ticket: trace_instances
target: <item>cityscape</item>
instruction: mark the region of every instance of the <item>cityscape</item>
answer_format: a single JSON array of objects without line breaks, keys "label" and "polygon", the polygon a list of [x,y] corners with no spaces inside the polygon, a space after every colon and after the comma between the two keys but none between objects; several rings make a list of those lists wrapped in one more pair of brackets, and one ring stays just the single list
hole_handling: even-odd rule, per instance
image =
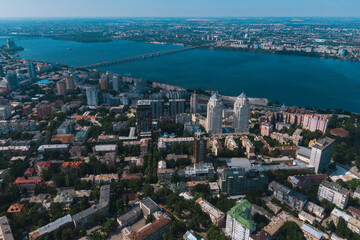
[{"label": "cityscape", "polygon": [[[237,94],[231,95],[219,90],[224,83],[220,78],[216,87],[187,88],[183,85],[153,80],[115,70],[111,67],[122,65],[126,68],[136,61],[140,73],[142,64],[161,59],[165,62],[188,52],[205,49],[225,54],[233,52],[252,52],[252,54],[287,55],[306,61],[316,58],[341,62],[358,62],[360,55],[360,22],[359,18],[303,17],[218,17],[170,18],[160,16],[156,18],[71,18],[27,21],[8,18],[0,27],[0,239],[55,240],[79,239],[84,240],[179,240],[325,240],[360,239],[360,113],[351,105],[346,109],[317,106],[316,100],[312,106],[284,104],[275,99],[249,94],[246,87],[240,88],[230,86]],[[126,56],[92,58],[70,65],[60,61],[49,62],[39,58],[23,58],[29,48],[22,39],[50,39],[63,44],[60,54],[70,54],[78,49],[66,47],[68,42],[77,43],[76,47],[88,47],[87,51],[98,44],[120,41],[150,43],[160,47],[145,51],[139,49]],[[352,85],[353,90],[358,93],[357,85]],[[358,95],[350,97],[359,102]],[[221,72],[226,77],[227,67]]]}]

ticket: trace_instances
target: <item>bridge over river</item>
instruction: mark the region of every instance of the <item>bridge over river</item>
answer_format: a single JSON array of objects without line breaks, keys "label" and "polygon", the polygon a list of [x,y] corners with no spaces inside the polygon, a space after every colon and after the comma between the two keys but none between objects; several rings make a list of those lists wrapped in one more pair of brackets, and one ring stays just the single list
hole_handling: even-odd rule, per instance
[{"label": "bridge over river", "polygon": [[114,60],[91,64],[78,67],[76,68],[81,69],[89,69],[106,66],[124,63],[131,61],[135,61],[144,59],[149,58],[176,53],[185,51],[193,49],[192,47],[184,47],[186,48],[181,48],[177,49],[167,50],[156,52],[148,53],[135,56],[118,59]]}]

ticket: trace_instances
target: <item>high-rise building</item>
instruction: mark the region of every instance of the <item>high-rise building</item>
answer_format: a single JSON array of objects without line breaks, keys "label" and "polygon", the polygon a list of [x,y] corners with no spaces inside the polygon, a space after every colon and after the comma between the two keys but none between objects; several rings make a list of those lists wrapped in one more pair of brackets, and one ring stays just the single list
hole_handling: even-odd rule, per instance
[{"label": "high-rise building", "polygon": [[112,83],[112,87],[114,91],[119,92],[120,92],[120,89],[122,82],[121,76],[117,74],[115,74],[114,76],[113,74]]},{"label": "high-rise building", "polygon": [[250,105],[247,97],[243,92],[242,94],[238,96],[234,104],[234,113],[233,124],[234,132],[248,132],[249,130]]},{"label": "high-rise building", "polygon": [[66,86],[66,90],[74,90],[75,88],[74,81],[74,77],[72,76],[67,76],[65,79]]},{"label": "high-rise building", "polygon": [[194,93],[191,95],[190,100],[190,113],[192,114],[196,114],[197,112],[198,105],[197,101],[197,97],[196,92],[195,90]]},{"label": "high-rise building", "polygon": [[316,142],[311,146],[310,165],[310,166],[314,167],[315,171],[315,173],[321,173],[325,168],[331,161],[331,159],[335,142],[335,140],[331,138],[328,137],[324,137],[326,138],[316,140]]},{"label": "high-rise building", "polygon": [[104,75],[99,79],[99,82],[101,90],[108,90],[109,86],[108,85],[109,81],[108,80],[108,76]]},{"label": "high-rise building", "polygon": [[28,74],[28,78],[32,81],[30,82],[35,82],[37,79],[36,70],[34,62],[30,60],[26,61],[26,62]]},{"label": "high-rise building", "polygon": [[320,184],[317,195],[319,200],[321,201],[324,199],[326,199],[334,204],[338,207],[342,209],[344,209],[345,208],[347,204],[349,199],[350,193],[347,189],[343,188],[339,185],[338,184],[326,181],[324,181]]},{"label": "high-rise building", "polygon": [[6,75],[6,80],[8,84],[10,90],[15,90],[19,88],[19,86],[17,76],[14,72],[8,72]]},{"label": "high-rise building", "polygon": [[204,133],[198,132],[197,131],[194,135],[194,139],[193,146],[194,144],[193,151],[193,162],[196,163],[205,163],[206,161],[207,143],[207,139]]},{"label": "high-rise building", "polygon": [[98,93],[99,91],[97,87],[88,87],[87,89],[86,87],[86,92],[87,102],[88,106],[98,106]]},{"label": "high-rise building", "polygon": [[3,68],[2,64],[1,66],[0,64],[0,77],[4,77],[5,75]]},{"label": "high-rise building", "polygon": [[223,105],[220,97],[216,94],[214,94],[209,100],[208,104],[207,105],[207,114],[206,125],[206,129],[209,134],[213,134],[222,133],[222,113]]},{"label": "high-rise building", "polygon": [[152,123],[152,110],[151,101],[149,100],[140,100],[137,102],[136,109],[136,117],[137,131],[139,135],[142,132],[149,132],[151,131]]},{"label": "high-rise building", "polygon": [[230,195],[243,195],[252,190],[258,190],[262,191],[266,189],[268,182],[267,177],[263,173],[255,171],[246,172],[243,168],[239,168],[237,169],[227,169],[223,171],[219,179],[218,183],[220,188],[223,193]]},{"label": "high-rise building", "polygon": [[250,240],[250,235],[254,232],[256,227],[256,223],[251,219],[251,212],[252,206],[248,200],[244,199],[227,212],[226,223],[225,235],[229,237],[230,239],[235,240]]},{"label": "high-rise building", "polygon": [[0,120],[8,120],[10,118],[11,114],[11,106],[9,105],[0,105]]},{"label": "high-rise building", "polygon": [[185,99],[170,99],[169,102],[169,116],[173,116],[174,117],[178,114],[186,112],[185,111]]},{"label": "high-rise building", "polygon": [[60,95],[65,95],[66,93],[66,85],[64,81],[59,81],[56,83],[57,89],[57,94]]},{"label": "high-rise building", "polygon": [[43,119],[45,118],[52,113],[52,108],[50,104],[47,104],[43,103],[45,104],[40,103],[36,108],[38,116]]}]

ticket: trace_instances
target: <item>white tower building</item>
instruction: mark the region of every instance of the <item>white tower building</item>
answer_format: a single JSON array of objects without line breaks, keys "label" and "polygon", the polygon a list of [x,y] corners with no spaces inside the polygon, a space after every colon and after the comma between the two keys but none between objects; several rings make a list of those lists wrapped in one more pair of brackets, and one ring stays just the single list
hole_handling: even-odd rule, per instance
[{"label": "white tower building", "polygon": [[99,90],[95,87],[88,87],[87,89],[86,87],[86,92],[87,102],[88,106],[98,106],[98,94]]},{"label": "white tower building", "polygon": [[233,125],[234,131],[235,133],[240,132],[248,132],[249,130],[249,126],[250,106],[249,101],[245,94],[243,92],[242,94],[238,96],[234,104],[234,112]]},{"label": "white tower building", "polygon": [[207,112],[206,129],[209,134],[213,134],[222,133],[222,113],[223,105],[220,97],[216,94],[214,94],[209,100],[208,104],[207,105]]}]

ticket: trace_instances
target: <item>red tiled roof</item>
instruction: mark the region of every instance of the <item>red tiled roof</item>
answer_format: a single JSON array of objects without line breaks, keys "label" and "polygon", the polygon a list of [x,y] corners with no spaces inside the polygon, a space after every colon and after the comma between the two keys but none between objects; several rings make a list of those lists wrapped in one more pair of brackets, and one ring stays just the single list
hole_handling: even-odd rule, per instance
[{"label": "red tiled roof", "polygon": [[42,178],[38,178],[26,179],[23,177],[19,177],[15,180],[14,184],[16,185],[21,184],[39,184],[43,182],[43,179]]},{"label": "red tiled roof", "polygon": [[50,168],[51,164],[51,161],[41,161],[43,162],[39,162],[35,163],[36,168],[40,167],[38,168],[44,169],[42,168],[46,169]]},{"label": "red tiled roof", "polygon": [[121,179],[129,180],[136,179],[141,179],[143,175],[141,174],[143,173],[136,173],[132,174],[127,172],[124,172],[122,175]]},{"label": "red tiled roof", "polygon": [[348,209],[351,214],[354,215],[354,214],[360,216],[360,209],[350,206]]},{"label": "red tiled roof", "polygon": [[73,161],[71,162],[65,162],[60,166],[63,168],[68,168],[68,167],[72,168],[76,168],[80,167],[83,162],[81,161]]},{"label": "red tiled roof", "polygon": [[15,204],[11,205],[7,211],[9,213],[21,213],[22,210],[24,206],[24,204]]}]

